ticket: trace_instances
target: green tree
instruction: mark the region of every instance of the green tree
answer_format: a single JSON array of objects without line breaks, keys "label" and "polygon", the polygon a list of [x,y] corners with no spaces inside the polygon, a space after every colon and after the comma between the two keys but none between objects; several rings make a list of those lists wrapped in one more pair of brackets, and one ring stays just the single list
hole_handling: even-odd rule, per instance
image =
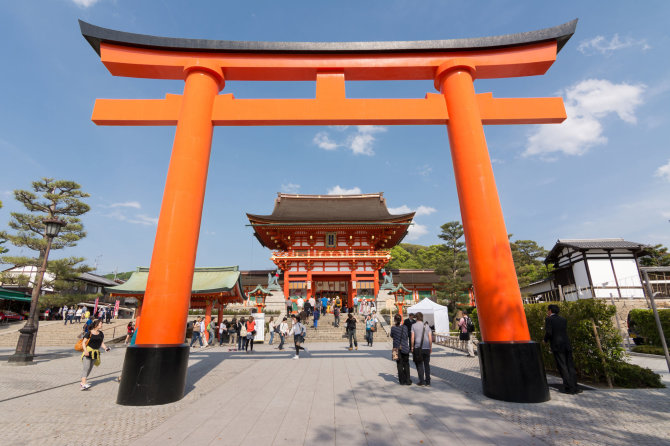
[{"label": "green tree", "polygon": [[437,236],[446,242],[441,246],[443,253],[440,263],[435,269],[436,273],[441,276],[441,284],[437,285],[438,291],[442,294],[449,300],[453,302],[467,301],[467,291],[471,284],[467,278],[469,274],[469,264],[464,239],[464,232],[463,227],[459,221],[450,221],[441,226],[442,232]]},{"label": "green tree", "polygon": [[641,258],[640,263],[644,266],[670,266],[670,253],[668,253],[668,249],[661,244],[657,244],[644,250],[649,254]]},{"label": "green tree", "polygon": [[[0,234],[0,254],[3,254],[7,252],[8,251],[5,247],[1,246],[7,241],[2,234],[1,232]],[[0,210],[2,207],[2,201],[0,201]]]},{"label": "green tree", "polygon": [[420,267],[419,263],[411,253],[404,248],[402,244],[392,247],[390,252],[392,260],[387,264],[386,268],[401,269],[419,269]]},{"label": "green tree", "polygon": [[549,252],[534,241],[530,240],[517,240],[515,241],[510,241],[510,245],[520,288],[526,286],[531,283],[542,280],[549,277],[552,269],[542,262]]},{"label": "green tree", "polygon": [[[0,258],[0,262],[20,266],[32,265],[40,267],[45,254],[47,243],[44,220],[57,218],[66,222],[58,236],[53,239],[51,250],[56,250],[75,246],[80,239],[87,236],[79,217],[89,211],[90,207],[81,200],[90,196],[75,182],[64,180],[55,180],[51,178],[43,178],[32,183],[33,191],[21,190],[14,190],[15,199],[21,203],[30,212],[26,213],[12,212],[9,224],[14,233],[0,232],[0,237],[9,240],[11,244],[17,247],[24,247],[37,252],[37,257],[17,256],[4,256]],[[50,261],[47,269],[53,273],[57,273],[57,280],[67,280],[89,268],[79,264],[85,260],[82,258],[72,257],[70,258]]]}]

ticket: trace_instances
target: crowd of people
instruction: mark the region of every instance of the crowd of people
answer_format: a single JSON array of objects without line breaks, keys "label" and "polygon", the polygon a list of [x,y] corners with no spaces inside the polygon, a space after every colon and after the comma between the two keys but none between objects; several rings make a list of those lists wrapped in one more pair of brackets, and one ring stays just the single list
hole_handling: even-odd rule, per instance
[{"label": "crowd of people", "polygon": [[[64,305],[54,312],[52,309],[47,309],[44,313],[53,313],[57,315],[57,317],[63,320],[65,325],[69,323],[71,324],[75,323],[79,324],[82,323],[82,319],[85,321],[91,317],[91,311],[88,306],[70,306]],[[114,310],[110,305],[101,306],[93,309],[94,314],[93,317],[105,323],[110,323],[115,317]]]},{"label": "crowd of people", "polygon": [[287,314],[293,313],[294,309],[293,304],[295,300],[298,314],[305,312],[308,316],[312,316],[314,312],[318,312],[317,319],[324,314],[333,314],[335,318],[335,327],[339,326],[339,319],[342,312],[351,313],[357,313],[363,316],[367,316],[376,312],[376,307],[373,300],[356,297],[352,298],[352,306],[347,307],[347,302],[338,295],[334,297],[311,297],[307,299],[300,296],[296,299],[286,299]]}]

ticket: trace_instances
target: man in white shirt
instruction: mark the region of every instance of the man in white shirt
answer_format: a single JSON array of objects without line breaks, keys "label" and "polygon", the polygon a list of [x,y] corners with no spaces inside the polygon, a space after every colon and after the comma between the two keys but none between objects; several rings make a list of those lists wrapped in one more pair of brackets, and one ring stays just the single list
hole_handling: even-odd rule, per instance
[{"label": "man in white shirt", "polygon": [[287,319],[285,316],[279,327],[279,329],[280,343],[278,348],[279,350],[283,350],[284,343],[289,331],[288,326]]}]

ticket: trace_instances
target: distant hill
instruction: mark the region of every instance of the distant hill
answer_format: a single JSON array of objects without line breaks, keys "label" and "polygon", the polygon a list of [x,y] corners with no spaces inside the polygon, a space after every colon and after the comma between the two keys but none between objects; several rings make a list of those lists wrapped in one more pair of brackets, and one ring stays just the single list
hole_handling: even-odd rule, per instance
[{"label": "distant hill", "polygon": [[[130,277],[134,271],[129,271],[131,272],[125,272],[117,273],[116,275],[116,279],[127,281]],[[104,277],[111,280],[114,280],[115,276],[114,272],[103,276]]]}]

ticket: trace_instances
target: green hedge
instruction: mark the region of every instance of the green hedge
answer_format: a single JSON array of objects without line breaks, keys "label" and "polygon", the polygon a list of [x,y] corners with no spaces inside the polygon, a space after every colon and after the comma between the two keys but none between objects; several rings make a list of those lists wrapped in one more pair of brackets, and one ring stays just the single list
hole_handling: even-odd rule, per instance
[{"label": "green hedge", "polygon": [[664,356],[664,351],[662,347],[660,347],[649,345],[640,345],[638,346],[634,346],[631,350],[632,352],[655,355]]},{"label": "green hedge", "polygon": [[[662,346],[660,337],[652,310],[638,309],[632,309],[629,314],[631,329],[637,336],[645,339],[645,343],[659,347]],[[667,344],[670,344],[670,309],[658,310],[661,323]]]},{"label": "green hedge", "polygon": [[[614,385],[621,387],[664,387],[660,380],[660,376],[650,370],[625,362],[625,350],[621,347],[622,339],[612,321],[616,308],[599,299],[583,299],[573,302],[552,302],[560,307],[560,315],[568,319],[568,335],[571,341],[578,377],[595,383],[606,382],[605,371],[611,376]],[[546,370],[556,371],[554,359],[548,344],[543,342],[545,320],[549,303],[525,304],[524,307],[531,339],[540,344]],[[603,353],[599,351],[593,331],[592,320],[597,325]],[[476,309],[471,316],[479,332],[479,323]],[[605,358],[605,368],[601,359]]]}]

